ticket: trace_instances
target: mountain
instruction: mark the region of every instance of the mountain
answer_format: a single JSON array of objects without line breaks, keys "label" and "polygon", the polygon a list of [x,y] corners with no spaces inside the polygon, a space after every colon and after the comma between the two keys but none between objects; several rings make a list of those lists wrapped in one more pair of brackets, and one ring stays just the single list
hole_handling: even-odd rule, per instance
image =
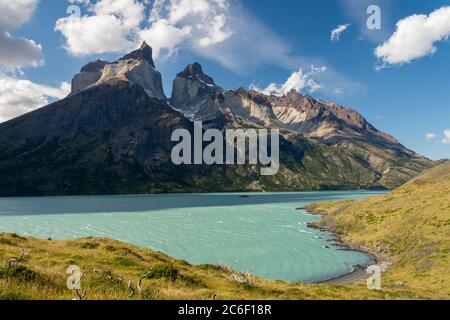
[{"label": "mountain", "polygon": [[[256,191],[290,191],[332,189],[392,188],[400,185],[432,165],[432,161],[418,155],[404,147],[392,137],[377,130],[355,111],[293,92],[283,97],[267,96],[255,91],[238,90],[224,90],[205,74],[200,64],[196,63],[188,66],[175,79],[171,98],[167,99],[163,90],[161,73],[155,67],[151,47],[144,43],[141,47],[114,62],[98,60],[85,65],[72,81],[72,93],[64,99],[0,125],[0,196],[44,195],[152,193],[159,192]],[[171,151],[175,143],[170,141],[174,129],[185,129],[193,133],[193,120],[202,120],[206,128],[276,128],[281,130],[280,147],[280,169],[278,175],[261,177],[258,165],[229,166],[225,165],[207,166],[184,165],[175,167],[171,160]]]},{"label": "mountain", "polygon": [[[280,129],[285,140],[298,150],[303,150],[301,163],[305,171],[299,175],[308,175],[312,170],[314,175],[330,174],[330,169],[340,171],[337,175],[333,174],[333,179],[342,180],[358,179],[360,187],[378,187],[395,188],[430,166],[431,161],[406,148],[393,137],[378,130],[354,110],[329,102],[321,101],[294,91],[282,96],[266,95],[254,90],[247,91],[242,88],[235,90],[224,90],[215,84],[213,79],[204,73],[200,65],[197,63],[189,66],[177,76],[174,82],[171,103],[172,107],[181,112],[189,119],[214,123],[218,119],[227,119],[228,127],[237,127],[235,117],[249,125]],[[289,176],[295,177],[298,163],[290,168]],[[356,170],[357,174],[351,174],[348,170]],[[329,181],[319,187],[325,189]],[[316,180],[311,175],[308,180]],[[283,183],[296,183],[292,180]],[[320,177],[316,182],[320,184]]]},{"label": "mountain", "polygon": [[392,288],[403,291],[412,288],[420,294],[441,294],[440,299],[448,299],[450,284],[450,232],[450,161],[446,161],[430,169],[389,194],[360,201],[351,201],[317,204],[309,208],[314,212],[323,214],[324,218],[319,226],[331,229],[341,235],[343,241],[354,247],[364,247],[371,252],[378,255],[380,260],[387,262],[390,266],[389,271],[382,276],[383,289]]}]

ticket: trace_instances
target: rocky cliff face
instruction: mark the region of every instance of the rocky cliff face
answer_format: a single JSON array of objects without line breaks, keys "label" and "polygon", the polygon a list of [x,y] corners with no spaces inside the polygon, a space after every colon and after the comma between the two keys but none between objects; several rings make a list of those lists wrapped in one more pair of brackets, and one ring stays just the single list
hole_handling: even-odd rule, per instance
[{"label": "rocky cliff face", "polygon": [[[237,90],[222,90],[198,63],[190,65],[175,78],[171,100],[167,101],[162,88],[161,74],[156,70],[149,46],[144,43],[141,48],[112,63],[99,60],[86,65],[74,79],[72,92],[69,97],[0,125],[0,196],[83,194],[112,194],[174,192],[264,191],[290,191],[335,189],[394,188],[432,165],[431,161],[418,155],[404,147],[392,137],[377,130],[355,111],[294,92],[282,97],[267,96],[255,91]],[[171,135],[175,129],[193,130],[193,120],[202,120],[205,126],[222,130],[229,128],[280,128],[280,170],[277,175],[261,177],[259,168],[253,165],[231,166],[174,166],[171,160]]]},{"label": "rocky cliff face", "polygon": [[207,121],[219,117],[223,114],[223,110],[221,110],[221,105],[216,103],[221,99],[220,95],[221,89],[215,85],[214,80],[210,77],[203,73],[202,65],[195,63],[190,65],[189,65],[181,72],[177,76],[173,83],[173,88],[170,102],[172,107],[181,112],[188,118],[191,120]]},{"label": "rocky cliff face", "polygon": [[71,94],[76,94],[96,83],[102,76],[103,68],[108,64],[106,61],[98,60],[88,64],[82,68],[79,74],[75,75],[72,81],[72,87]]},{"label": "rocky cliff face", "polygon": [[152,49],[144,42],[140,48],[126,55],[117,61],[112,63],[99,60],[91,63],[82,68],[80,74],[76,75],[72,83],[72,94],[75,94],[93,86],[104,84],[114,80],[127,81],[137,84],[143,88],[149,97],[156,98],[164,101],[167,99],[164,93],[162,83],[162,77],[159,71],[156,70],[152,55]]}]

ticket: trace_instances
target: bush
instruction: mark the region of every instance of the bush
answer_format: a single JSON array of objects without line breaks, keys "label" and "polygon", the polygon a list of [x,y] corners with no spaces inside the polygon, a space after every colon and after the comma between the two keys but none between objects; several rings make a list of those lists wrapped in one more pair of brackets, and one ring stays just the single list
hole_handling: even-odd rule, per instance
[{"label": "bush", "polygon": [[122,281],[121,277],[109,271],[97,271],[95,275],[91,281],[92,286],[96,287],[101,288],[103,293],[109,293],[120,292],[126,290],[126,285]]},{"label": "bush", "polygon": [[1,292],[0,290],[0,301],[19,301],[30,300],[30,298],[23,294],[19,292]]},{"label": "bush", "polygon": [[99,244],[91,242],[85,242],[87,243],[82,243],[80,246],[81,249],[95,249],[99,247]]},{"label": "bush", "polygon": [[172,264],[166,263],[162,263],[154,266],[149,274],[146,278],[149,279],[167,279],[173,281],[174,281],[178,278],[179,272]]},{"label": "bush", "polygon": [[110,245],[106,245],[104,248],[106,251],[113,252],[117,251],[117,248],[113,247],[115,246]]},{"label": "bush", "polygon": [[12,267],[1,268],[0,271],[0,278],[8,278],[26,282],[30,282],[36,280],[38,276],[37,272],[25,266],[21,265],[10,266]]},{"label": "bush", "polygon": [[155,288],[146,288],[141,291],[141,298],[144,300],[155,300],[157,297],[159,293],[159,290]]},{"label": "bush", "polygon": [[116,257],[114,260],[114,265],[124,267],[131,267],[136,265],[135,261],[129,258],[125,257]]}]

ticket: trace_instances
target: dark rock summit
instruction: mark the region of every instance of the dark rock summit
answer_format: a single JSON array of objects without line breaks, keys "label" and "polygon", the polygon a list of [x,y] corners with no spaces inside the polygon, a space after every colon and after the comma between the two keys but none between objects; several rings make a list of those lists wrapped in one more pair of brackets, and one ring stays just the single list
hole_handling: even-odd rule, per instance
[{"label": "dark rock summit", "polygon": [[173,107],[183,113],[188,119],[195,120],[207,121],[221,116],[223,112],[220,110],[221,106],[216,102],[220,102],[221,94],[222,89],[216,86],[214,80],[209,76],[204,73],[201,65],[197,63],[188,65],[181,73],[179,73],[173,83],[173,87],[170,102]]},{"label": "dark rock summit", "polygon": [[177,77],[188,79],[195,81],[200,81],[208,85],[215,86],[214,80],[209,76],[204,73],[203,70],[202,66],[198,63],[196,61],[196,63],[188,65],[184,70],[177,75]]},{"label": "dark rock summit", "polygon": [[153,58],[152,48],[144,41],[140,48],[126,55],[119,60],[144,60],[148,62],[153,68],[155,68],[155,64]]}]

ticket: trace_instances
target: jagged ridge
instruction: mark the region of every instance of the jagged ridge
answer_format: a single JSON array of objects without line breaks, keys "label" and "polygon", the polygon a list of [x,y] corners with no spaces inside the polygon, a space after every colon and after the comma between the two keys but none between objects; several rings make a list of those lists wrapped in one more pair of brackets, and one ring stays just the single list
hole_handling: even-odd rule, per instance
[{"label": "jagged ridge", "polygon": [[[190,65],[175,78],[172,96],[169,103],[162,89],[161,75],[154,66],[150,47],[144,43],[141,48],[112,63],[100,60],[88,64],[74,77],[72,94],[65,99],[0,125],[0,195],[111,194],[169,192],[244,191],[293,191],[331,189],[394,188],[433,164],[430,160],[419,156],[404,147],[393,138],[378,131],[356,112],[337,105],[321,101],[293,92],[284,97],[265,96],[255,91],[237,90],[222,90],[198,63]],[[171,149],[174,144],[171,140],[171,132],[182,127],[193,132],[192,120],[203,120],[206,126],[221,129],[231,128],[280,128],[282,133],[280,144],[281,166],[276,176],[260,177],[258,166],[174,166],[170,160]]]}]

